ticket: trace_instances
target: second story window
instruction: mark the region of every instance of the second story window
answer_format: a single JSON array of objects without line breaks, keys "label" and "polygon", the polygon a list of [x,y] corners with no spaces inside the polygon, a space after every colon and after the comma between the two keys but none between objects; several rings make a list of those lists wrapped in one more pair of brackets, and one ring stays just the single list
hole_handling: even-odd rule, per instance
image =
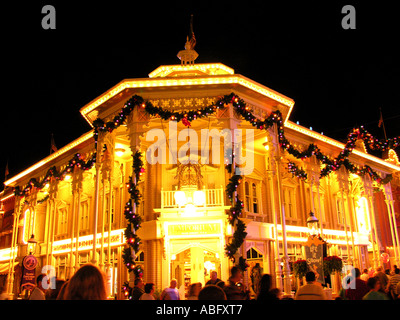
[{"label": "second story window", "polygon": [[245,208],[247,212],[254,213],[260,213],[259,196],[260,196],[259,187],[259,183],[255,181],[249,180],[250,181],[245,181]]},{"label": "second story window", "polygon": [[68,229],[68,212],[67,207],[62,207],[57,209],[57,230],[56,234],[58,235],[62,235],[67,234]]}]

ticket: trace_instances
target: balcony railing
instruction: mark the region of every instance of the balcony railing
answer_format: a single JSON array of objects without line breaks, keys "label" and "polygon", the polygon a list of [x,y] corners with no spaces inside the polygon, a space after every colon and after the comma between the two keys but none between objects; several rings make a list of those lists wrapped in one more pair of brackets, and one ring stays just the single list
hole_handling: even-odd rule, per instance
[{"label": "balcony railing", "polygon": [[[205,194],[205,202],[204,207],[215,207],[224,206],[224,190],[222,187],[215,189],[202,189]],[[172,191],[168,190],[168,191],[161,190],[161,209],[168,208],[179,208],[175,201],[174,195],[176,191]],[[191,189],[187,190],[183,190],[187,199],[193,199],[193,194],[196,189]]]}]

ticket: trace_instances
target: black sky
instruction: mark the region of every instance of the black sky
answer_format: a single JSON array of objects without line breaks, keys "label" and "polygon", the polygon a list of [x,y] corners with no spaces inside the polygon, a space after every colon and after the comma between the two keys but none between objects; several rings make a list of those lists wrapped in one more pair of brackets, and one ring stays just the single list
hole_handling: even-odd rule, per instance
[{"label": "black sky", "polygon": [[[197,40],[196,51],[200,54],[197,63],[222,62],[237,72],[295,100],[295,105],[290,119],[339,140],[344,140],[353,126],[362,125],[379,138],[383,138],[383,131],[377,125],[381,106],[388,137],[400,136],[400,109],[399,96],[400,74],[400,52],[398,48],[400,25],[394,5],[384,1],[367,4],[361,1],[279,2],[266,1],[254,2],[164,1],[161,5],[153,0],[142,3],[138,1],[78,2],[37,1],[25,4],[15,3],[3,7],[2,36],[3,66],[2,107],[1,122],[0,183],[3,182],[5,165],[8,160],[10,174],[9,178],[49,155],[51,132],[58,148],[62,147],[91,129],[79,112],[80,108],[123,79],[145,77],[160,65],[180,63],[176,55],[183,47],[189,31],[190,14],[194,14],[194,30]],[[56,7],[56,30],[43,30],[41,9],[46,3]],[[356,30],[343,30],[341,7],[351,3],[356,9]]]}]

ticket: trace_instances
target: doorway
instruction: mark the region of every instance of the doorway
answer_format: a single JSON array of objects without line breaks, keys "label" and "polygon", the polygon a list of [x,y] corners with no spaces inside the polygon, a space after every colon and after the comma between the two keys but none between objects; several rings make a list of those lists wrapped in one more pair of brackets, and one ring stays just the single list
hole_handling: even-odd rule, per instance
[{"label": "doorway", "polygon": [[186,292],[191,283],[201,282],[203,287],[209,279],[212,271],[217,271],[218,275],[221,275],[221,261],[218,253],[211,251],[200,246],[191,246],[191,247],[182,251],[177,254],[171,254],[171,269],[170,279],[174,278],[177,279],[179,289],[183,284]]}]

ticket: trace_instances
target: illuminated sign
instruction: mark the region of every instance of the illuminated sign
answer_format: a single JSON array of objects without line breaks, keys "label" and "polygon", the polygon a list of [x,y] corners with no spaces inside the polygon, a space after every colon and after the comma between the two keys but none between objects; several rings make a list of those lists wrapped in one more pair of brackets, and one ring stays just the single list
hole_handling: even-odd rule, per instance
[{"label": "illuminated sign", "polygon": [[200,223],[198,224],[174,224],[168,225],[168,235],[172,236],[191,235],[215,234],[217,234],[221,232],[221,227],[220,223]]},{"label": "illuminated sign", "polygon": [[[76,245],[76,239],[71,243],[71,239],[67,239],[65,240],[55,241],[53,245],[53,254],[71,251],[71,245],[75,251]],[[78,245],[78,251],[85,250],[91,250],[93,247],[93,234],[88,236],[84,236],[79,238]],[[110,246],[120,245],[124,243],[123,230],[113,230],[111,233]],[[97,234],[97,243],[96,247],[100,247],[102,241],[101,234]],[[108,236],[105,232],[104,239],[104,247],[108,247]]]}]

